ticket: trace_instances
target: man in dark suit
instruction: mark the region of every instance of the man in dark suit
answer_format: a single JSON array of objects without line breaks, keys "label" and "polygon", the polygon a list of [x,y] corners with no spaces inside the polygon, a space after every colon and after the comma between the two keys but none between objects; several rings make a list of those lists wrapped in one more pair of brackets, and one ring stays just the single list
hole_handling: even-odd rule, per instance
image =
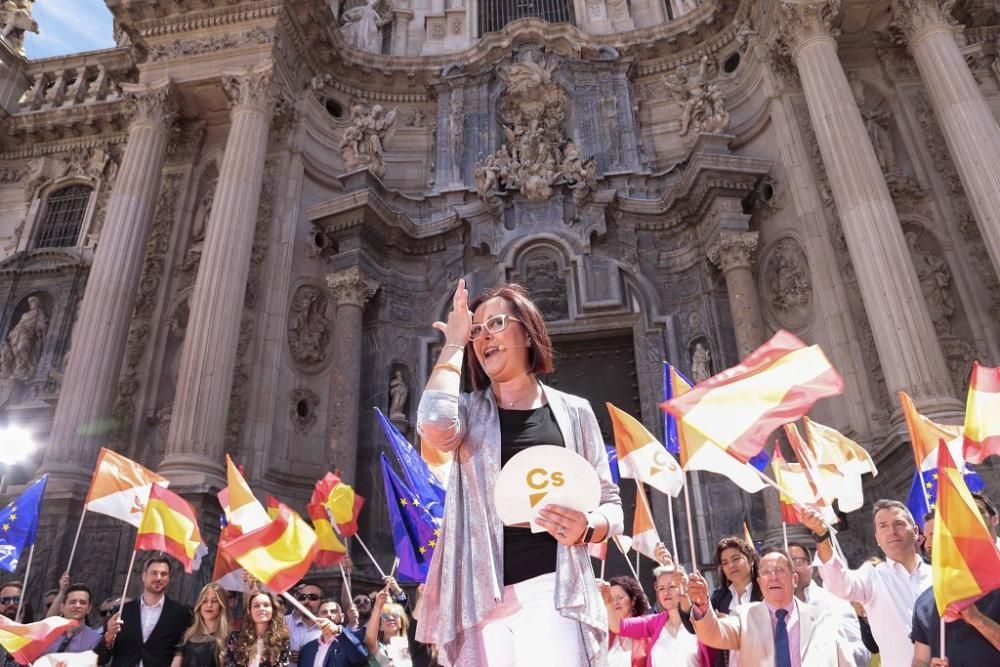
[{"label": "man in dark suit", "polygon": [[318,613],[319,620],[316,625],[322,632],[320,638],[307,643],[300,649],[298,667],[360,667],[368,664],[368,652],[363,642],[364,628],[352,630],[343,625],[344,617],[339,604],[332,600],[325,600],[320,606]]},{"label": "man in dark suit", "polygon": [[115,667],[169,667],[183,634],[192,622],[192,613],[189,608],[166,597],[165,592],[170,579],[171,563],[163,556],[155,555],[145,563],[142,578],[144,591],[141,597],[124,605],[121,611],[110,619],[102,642],[97,648],[99,664],[106,664],[113,658]]}]

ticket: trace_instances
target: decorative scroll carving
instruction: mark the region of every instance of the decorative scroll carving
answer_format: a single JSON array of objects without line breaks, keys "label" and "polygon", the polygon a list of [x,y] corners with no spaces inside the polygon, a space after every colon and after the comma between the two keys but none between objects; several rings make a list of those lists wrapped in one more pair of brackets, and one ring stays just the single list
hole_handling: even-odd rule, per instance
[{"label": "decorative scroll carving", "polygon": [[149,61],[154,62],[167,59],[188,57],[248,46],[268,44],[274,40],[274,32],[260,26],[251,30],[243,32],[229,33],[176,41],[151,47],[149,51]]},{"label": "decorative scroll carving", "polygon": [[911,39],[924,30],[935,25],[956,25],[957,21],[952,17],[952,12],[958,0],[895,0],[892,24],[906,35],[907,39]]},{"label": "decorative scroll carving", "polygon": [[365,274],[362,270],[356,267],[353,267],[327,275],[327,285],[332,296],[338,307],[344,305],[352,305],[362,308],[373,297],[379,288],[379,283]]},{"label": "decorative scroll carving", "polygon": [[320,403],[320,398],[316,393],[306,388],[296,388],[289,393],[290,405],[290,417],[295,433],[299,435],[306,435],[318,420],[317,409]]},{"label": "decorative scroll carving", "polygon": [[809,316],[812,296],[812,287],[806,254],[794,238],[787,237],[778,241],[770,248],[762,266],[761,274],[765,299],[772,313],[782,326],[792,329],[797,329],[804,325]]},{"label": "decorative scroll carving", "polygon": [[774,39],[774,45],[781,54],[790,56],[802,44],[813,38],[820,36],[835,36],[840,32],[833,27],[834,22],[840,11],[842,0],[781,0],[781,5],[777,13],[777,28]]},{"label": "decorative scroll carving", "polygon": [[723,232],[718,240],[709,247],[708,254],[709,261],[721,271],[725,273],[735,268],[751,268],[753,255],[757,249],[759,236],[757,232]]},{"label": "decorative scroll carving", "polygon": [[253,69],[225,72],[222,77],[222,85],[233,107],[247,107],[271,113],[278,98],[277,87],[274,79],[272,67],[270,65]]},{"label": "decorative scroll carving", "polygon": [[17,323],[10,330],[0,348],[0,380],[14,379],[24,381],[34,377],[41,357],[48,324],[48,316],[43,310],[41,301],[38,296],[29,296],[27,300],[28,308],[20,317]]},{"label": "decorative scroll carving", "polygon": [[126,116],[130,117],[133,123],[142,122],[152,123],[165,127],[171,126],[178,114],[177,98],[173,84],[168,80],[152,86],[133,84],[121,84],[123,105]]},{"label": "decorative scroll carving", "polygon": [[730,115],[725,106],[725,101],[717,82],[708,80],[709,59],[707,55],[703,55],[697,70],[692,72],[686,65],[680,65],[676,74],[661,77],[663,84],[672,94],[676,102],[683,107],[680,135],[685,136],[693,129],[696,134],[704,132],[719,133],[728,129],[730,122]]},{"label": "decorative scroll carving", "polygon": [[341,139],[339,147],[345,170],[350,171],[357,169],[366,168],[379,177],[384,176],[385,170],[383,158],[384,144],[390,140],[395,131],[396,109],[386,112],[380,104],[375,104],[369,109],[363,104],[359,102],[352,105],[350,124],[346,129]]},{"label": "decorative scroll carving", "polygon": [[297,289],[292,299],[287,327],[289,348],[293,359],[298,364],[305,367],[313,367],[321,364],[325,361],[328,347],[333,334],[333,323],[326,315],[328,300],[326,294],[319,288],[309,285],[303,285]]},{"label": "decorative scroll carving", "polygon": [[529,201],[540,202],[549,199],[553,193],[552,186],[563,179],[573,191],[578,206],[582,204],[596,186],[596,164],[593,159],[583,161],[576,146],[565,137],[562,128],[566,115],[567,93],[554,79],[555,64],[536,63],[530,55],[525,62],[512,64],[499,71],[507,87],[501,100],[500,112],[506,143],[496,152],[475,165],[473,173],[479,196],[489,210],[496,215],[502,207],[501,194],[516,190]]}]

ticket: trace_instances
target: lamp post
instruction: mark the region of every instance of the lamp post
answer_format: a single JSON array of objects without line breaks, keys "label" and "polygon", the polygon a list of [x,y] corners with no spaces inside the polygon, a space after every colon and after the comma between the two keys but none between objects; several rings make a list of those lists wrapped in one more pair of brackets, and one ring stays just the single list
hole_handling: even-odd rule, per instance
[{"label": "lamp post", "polygon": [[20,464],[27,460],[37,449],[37,445],[30,431],[20,426],[9,424],[0,427],[0,463],[3,467],[3,471],[0,475],[0,497],[5,493],[7,471],[12,467]]}]

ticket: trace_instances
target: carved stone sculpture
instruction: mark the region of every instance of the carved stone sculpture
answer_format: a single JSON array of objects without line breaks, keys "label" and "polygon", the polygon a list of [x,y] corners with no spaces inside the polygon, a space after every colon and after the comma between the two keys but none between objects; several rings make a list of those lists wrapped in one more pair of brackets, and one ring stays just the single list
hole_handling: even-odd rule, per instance
[{"label": "carved stone sculpture", "polygon": [[288,321],[288,343],[293,359],[302,366],[317,366],[325,360],[328,346],[333,335],[333,323],[326,315],[328,302],[325,293],[318,288],[311,286],[302,286],[296,292],[293,298]]},{"label": "carved stone sculpture", "polygon": [[952,274],[946,262],[941,257],[920,249],[919,236],[915,231],[906,232],[906,239],[925,302],[936,331],[939,335],[952,333],[951,319],[955,313],[955,305],[950,289]]},{"label": "carved stone sculpture", "polygon": [[379,0],[368,0],[365,4],[347,10],[342,14],[340,32],[346,44],[357,49],[371,53],[381,53],[382,47],[381,28],[389,22],[390,18],[382,19],[375,7]]},{"label": "carved stone sculpture", "polygon": [[701,341],[697,341],[694,349],[691,354],[691,379],[694,383],[698,383],[712,377],[711,362],[711,353]]},{"label": "carved stone sculpture", "polygon": [[24,53],[24,36],[25,32],[39,33],[38,24],[32,17],[32,0],[17,0],[17,2],[6,0],[0,7],[0,20],[4,24],[0,32],[0,37],[10,45],[12,49],[20,53]]},{"label": "carved stone sculpture", "polygon": [[730,125],[730,116],[725,107],[725,100],[717,83],[708,79],[709,58],[703,55],[699,67],[694,73],[685,65],[681,65],[676,74],[662,77],[663,85],[671,92],[675,99],[683,107],[680,135],[685,137],[692,129],[697,133],[707,132],[712,133],[724,132]]},{"label": "carved stone sculpture", "polygon": [[396,109],[386,112],[380,104],[372,105],[370,110],[362,103],[352,104],[350,124],[343,134],[339,147],[345,164],[345,169],[349,171],[366,167],[374,174],[380,177],[384,175],[385,169],[383,159],[384,144],[391,138],[395,131]]},{"label": "carved stone sculpture", "polygon": [[389,416],[390,420],[406,420],[406,414],[405,409],[409,394],[409,390],[402,371],[397,369],[394,373],[389,385],[390,404],[389,405]]},{"label": "carved stone sculpture", "polygon": [[853,82],[852,88],[871,143],[883,173],[890,174],[896,171],[896,160],[893,140],[890,131],[890,113],[874,100],[869,99],[862,84],[858,82]]},{"label": "carved stone sculpture", "polygon": [[38,297],[32,296],[28,298],[29,309],[21,317],[17,324],[10,330],[0,350],[0,379],[8,379],[27,380],[34,376],[41,356],[48,322]]},{"label": "carved stone sculpture", "polygon": [[506,142],[496,152],[475,165],[473,172],[478,194],[488,209],[496,215],[502,206],[501,195],[516,190],[531,202],[545,201],[553,195],[553,185],[563,181],[574,191],[574,201],[581,206],[596,186],[596,163],[592,160],[583,161],[576,146],[565,137],[562,127],[566,117],[567,94],[554,78],[555,64],[536,63],[530,56],[525,62],[512,64],[500,70],[500,76],[508,86],[501,100],[500,114]]},{"label": "carved stone sculpture", "polygon": [[798,242],[791,238],[784,238],[777,242],[767,257],[762,270],[763,290],[773,313],[782,325],[791,328],[799,328],[808,316],[812,293],[812,285],[806,256]]}]

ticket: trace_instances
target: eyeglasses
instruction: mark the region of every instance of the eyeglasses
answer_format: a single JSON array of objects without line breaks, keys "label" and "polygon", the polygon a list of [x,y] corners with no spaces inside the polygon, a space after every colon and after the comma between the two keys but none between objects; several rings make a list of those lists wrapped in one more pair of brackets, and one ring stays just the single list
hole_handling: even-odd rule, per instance
[{"label": "eyeglasses", "polygon": [[21,596],[5,596],[0,598],[0,605],[4,605],[19,604],[21,600]]},{"label": "eyeglasses", "polygon": [[761,570],[759,575],[763,578],[778,578],[787,576],[789,574],[789,570],[786,568],[772,568],[774,569]]},{"label": "eyeglasses", "polygon": [[296,596],[297,601],[317,601],[321,599],[321,596],[317,594],[307,593],[301,593]]},{"label": "eyeglasses", "polygon": [[380,617],[382,621],[388,621],[392,620],[394,621],[398,621],[400,617],[395,614],[383,613]]},{"label": "eyeglasses", "polygon": [[482,336],[484,331],[492,335],[494,335],[504,330],[508,325],[508,321],[515,321],[523,324],[522,320],[505,313],[500,313],[487,319],[484,323],[471,325],[469,339],[474,341]]}]

